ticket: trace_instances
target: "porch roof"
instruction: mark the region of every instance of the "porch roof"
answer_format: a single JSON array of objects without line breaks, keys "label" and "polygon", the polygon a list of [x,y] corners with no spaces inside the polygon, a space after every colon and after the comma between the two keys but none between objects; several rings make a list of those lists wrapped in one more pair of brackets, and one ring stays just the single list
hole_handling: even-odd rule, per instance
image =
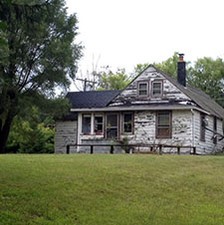
[{"label": "porch roof", "polygon": [[105,107],[109,104],[111,100],[115,98],[121,91],[117,90],[106,90],[104,91],[96,91],[76,92],[69,92],[66,97],[68,98],[72,105],[72,108],[80,109],[89,108],[87,109],[94,108],[100,108]]}]

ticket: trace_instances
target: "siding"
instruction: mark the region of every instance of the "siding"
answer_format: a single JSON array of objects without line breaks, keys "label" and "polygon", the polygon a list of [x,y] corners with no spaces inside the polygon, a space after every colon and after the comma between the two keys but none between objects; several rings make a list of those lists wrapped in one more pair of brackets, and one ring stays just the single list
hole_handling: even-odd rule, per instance
[{"label": "siding", "polygon": [[[213,141],[213,135],[214,135],[211,131],[207,130],[205,132],[205,141],[201,141],[200,138],[200,126],[201,128],[200,121],[200,113],[196,111],[194,111],[194,118],[195,116],[194,123],[194,128],[195,126],[194,134],[194,138],[195,144],[197,151],[197,153],[202,154],[209,154],[222,151],[222,150],[224,146],[224,140],[220,141],[217,140],[217,144],[214,144]],[[206,127],[212,130],[213,130],[213,116],[206,115],[206,119],[208,122],[208,126]],[[217,119],[217,132],[221,134],[223,134],[222,125],[222,121],[219,119]]]},{"label": "siding", "polygon": [[[155,135],[156,133],[156,112],[148,111],[136,112],[134,121],[135,125],[134,130],[134,134],[132,135],[126,136],[131,144],[161,144],[177,146],[192,146],[192,114],[190,110],[186,111],[186,110],[179,111],[175,110],[176,111],[172,111],[172,138],[168,139],[156,139]],[[176,152],[177,150],[176,148],[172,149],[171,148],[167,148],[163,150],[166,152]],[[181,149],[181,153],[190,153],[191,149],[185,148],[187,149]]]},{"label": "siding", "polygon": [[[56,122],[56,126],[55,145],[55,153],[66,153],[66,145],[71,144],[76,144],[77,142],[77,121],[58,121]],[[70,152],[76,152],[76,148],[74,147],[70,147]]]},{"label": "siding", "polygon": [[[161,73],[157,72],[153,67],[150,67],[146,70],[138,77],[119,95],[115,98],[109,106],[129,105],[154,103],[162,103],[175,102],[179,103],[181,101],[190,101],[190,99],[184,94],[174,85],[164,77]],[[152,97],[151,94],[151,82],[156,80],[159,80],[163,82],[163,95],[160,97]],[[138,96],[138,82],[141,82],[139,81],[144,81],[148,82],[148,90],[149,92],[148,97],[142,97]]]}]

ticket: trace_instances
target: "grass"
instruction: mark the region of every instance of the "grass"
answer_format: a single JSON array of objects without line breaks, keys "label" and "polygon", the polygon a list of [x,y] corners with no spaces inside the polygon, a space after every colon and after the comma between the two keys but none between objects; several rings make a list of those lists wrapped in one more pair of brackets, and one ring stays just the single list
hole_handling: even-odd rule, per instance
[{"label": "grass", "polygon": [[107,225],[182,225],[193,225],[224,224],[224,156],[197,156],[119,155],[4,155],[0,156],[0,225]]}]

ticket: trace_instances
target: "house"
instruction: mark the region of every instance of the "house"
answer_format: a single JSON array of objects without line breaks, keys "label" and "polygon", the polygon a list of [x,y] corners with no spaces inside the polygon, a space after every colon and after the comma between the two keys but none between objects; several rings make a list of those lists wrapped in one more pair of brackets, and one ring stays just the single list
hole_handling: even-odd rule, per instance
[{"label": "house", "polygon": [[[151,65],[142,72],[122,91],[99,91],[77,92],[69,92],[67,96],[71,103],[71,115],[56,123],[55,150],[56,153],[66,153],[66,145],[80,145],[121,143],[125,139],[127,144],[139,145],[147,145],[156,146],[160,145],[169,146],[162,151],[169,152],[175,152],[177,146],[182,147],[181,153],[192,153],[192,149],[195,149],[197,154],[208,154],[223,151],[224,145],[223,131],[224,109],[202,91],[186,85],[186,74],[185,63],[183,59],[183,55],[180,55],[178,66],[178,79],[176,80]],[[72,146],[70,152],[86,152],[88,146]],[[141,151],[148,151],[149,148],[142,147]],[[133,149],[135,151],[139,151],[140,146]],[[95,148],[99,151],[100,147]],[[117,151],[123,151],[118,149]]]}]

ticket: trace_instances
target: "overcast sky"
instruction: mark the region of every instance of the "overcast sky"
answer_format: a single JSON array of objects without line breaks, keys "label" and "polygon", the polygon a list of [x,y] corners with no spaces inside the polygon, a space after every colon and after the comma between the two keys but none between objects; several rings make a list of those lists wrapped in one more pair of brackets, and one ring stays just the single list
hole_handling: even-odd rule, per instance
[{"label": "overcast sky", "polygon": [[208,56],[215,58],[224,56],[224,0],[66,0],[68,9],[68,13],[76,13],[79,21],[79,35],[77,41],[81,41],[85,47],[84,52],[84,56],[80,62],[80,70],[84,75],[88,69],[91,72],[93,64],[99,71],[102,66],[110,65],[113,68],[126,68],[127,71],[132,71],[134,67],[139,63],[147,63],[160,62],[172,56],[175,51],[185,54],[186,61],[194,61],[198,58]]}]

